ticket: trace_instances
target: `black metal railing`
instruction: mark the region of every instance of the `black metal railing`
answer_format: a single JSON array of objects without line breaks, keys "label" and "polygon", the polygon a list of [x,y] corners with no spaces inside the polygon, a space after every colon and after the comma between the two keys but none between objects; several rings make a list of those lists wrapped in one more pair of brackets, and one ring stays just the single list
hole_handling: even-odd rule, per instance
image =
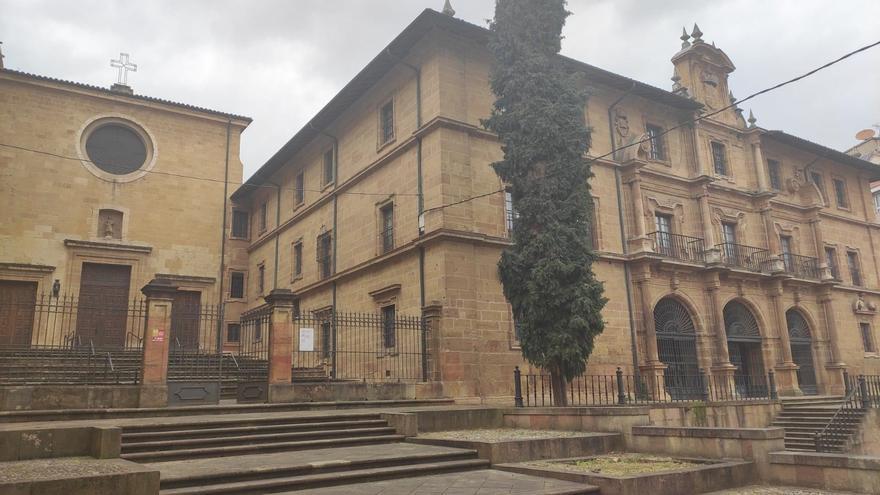
[{"label": "black metal railing", "polygon": [[[619,368],[614,375],[580,375],[566,384],[565,392],[568,406],[644,405],[686,402],[720,402],[776,399],[775,381],[772,371],[766,376],[733,377],[711,376],[704,372],[697,375],[666,374],[662,376],[626,375]],[[555,405],[549,374],[523,374],[517,367],[514,372],[515,405],[519,407],[542,407]]]},{"label": "black metal railing", "polygon": [[860,375],[856,377],[850,377],[848,373],[844,371],[845,396],[841,404],[837,409],[832,417],[825,425],[821,431],[815,434],[815,447],[817,452],[839,452],[845,450],[852,437],[854,431],[861,422],[866,410],[872,408],[880,408],[880,375]]},{"label": "black metal railing", "polygon": [[200,381],[220,379],[222,372],[222,357],[217,345],[217,325],[221,318],[218,305],[202,304],[197,301],[190,302],[174,301],[172,308],[172,313],[169,346],[169,356],[168,381],[174,382],[183,381]]},{"label": "black metal railing", "polygon": [[294,320],[293,380],[344,380],[410,382],[424,381],[426,353],[424,335],[427,329],[422,317],[395,314],[392,318],[388,312],[370,313],[352,313],[333,311],[304,311]]},{"label": "black metal railing", "polygon": [[782,259],[784,268],[786,272],[798,278],[816,280],[820,279],[820,275],[819,262],[817,258],[788,253],[784,253],[779,256]]},{"label": "black metal railing", "polygon": [[658,231],[647,234],[652,240],[655,253],[659,254],[663,256],[679,260],[695,262],[705,262],[705,244],[703,238],[698,238]]},{"label": "black metal railing", "polygon": [[769,250],[756,247],[731,243],[722,243],[715,246],[720,251],[722,263],[731,266],[758,272],[769,271],[772,256]]},{"label": "black metal railing", "polygon": [[272,312],[272,308],[265,304],[242,313],[240,320],[239,348],[236,357],[237,370],[241,381],[260,381],[268,379],[269,357],[269,336]]}]

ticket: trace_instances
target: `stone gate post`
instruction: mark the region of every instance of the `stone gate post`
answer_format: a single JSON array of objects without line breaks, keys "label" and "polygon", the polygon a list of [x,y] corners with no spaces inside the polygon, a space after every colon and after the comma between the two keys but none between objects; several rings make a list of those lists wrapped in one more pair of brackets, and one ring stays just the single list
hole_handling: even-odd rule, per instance
[{"label": "stone gate post", "polygon": [[288,289],[274,289],[264,298],[271,309],[269,331],[268,362],[268,399],[270,403],[275,402],[282,396],[289,398],[291,388],[292,374],[293,326],[295,295]]},{"label": "stone gate post", "polygon": [[140,290],[146,296],[147,312],[143,345],[143,355],[139,396],[139,407],[166,407],[168,393],[167,382],[169,347],[173,299],[178,287],[165,280],[153,279]]}]

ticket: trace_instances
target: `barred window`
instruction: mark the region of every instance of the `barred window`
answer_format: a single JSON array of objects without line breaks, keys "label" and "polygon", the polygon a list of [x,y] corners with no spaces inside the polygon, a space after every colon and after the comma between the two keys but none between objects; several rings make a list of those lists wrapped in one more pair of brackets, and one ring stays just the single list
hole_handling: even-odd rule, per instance
[{"label": "barred window", "polygon": [[258,267],[258,293],[261,294],[264,292],[265,286],[265,265],[261,264]]},{"label": "barred window", "polygon": [[393,202],[380,207],[381,229],[380,233],[381,251],[382,254],[389,252],[394,248],[394,227],[393,223],[394,213],[394,209]]},{"label": "barred window", "polygon": [[647,123],[646,130],[649,140],[649,158],[653,160],[666,160],[666,155],[664,145],[662,138],[663,131],[661,127]]},{"label": "barred window", "polygon": [[780,163],[777,161],[768,159],[767,164],[769,179],[771,188],[778,191],[782,189],[781,173],[780,168]]},{"label": "barred window", "polygon": [[233,210],[232,225],[232,230],[231,237],[244,239],[248,238],[249,226],[249,214],[247,211],[239,210]]},{"label": "barred window", "polygon": [[843,208],[849,208],[848,200],[845,182],[841,179],[833,178],[833,182],[837,204],[838,207]]},{"label": "barred window", "polygon": [[260,209],[259,223],[260,233],[267,231],[267,203],[263,202]]},{"label": "barred window", "polygon": [[243,272],[231,272],[230,277],[230,298],[239,299],[243,298],[245,293],[244,282],[245,277]]},{"label": "barred window", "polygon": [[236,343],[240,342],[241,325],[238,323],[229,323],[227,326],[226,338],[226,342],[231,343]]},{"label": "barred window", "polygon": [[332,274],[332,232],[327,232],[318,236],[317,241],[317,260],[320,278],[322,279],[329,278]]},{"label": "barred window", "polygon": [[333,148],[325,152],[323,156],[323,184],[326,185],[332,183],[334,180],[334,157]]},{"label": "barred window", "polygon": [[862,279],[859,260],[857,252],[853,251],[847,251],[847,260],[848,266],[850,273],[852,284],[856,286],[862,286]]},{"label": "barred window", "polygon": [[715,175],[728,176],[728,170],[726,152],[726,146],[718,142],[713,141],[711,143],[710,142],[714,169]]},{"label": "barred window", "polygon": [[830,271],[833,278],[839,280],[840,278],[839,268],[837,262],[837,256],[836,249],[831,247],[827,247],[823,250],[825,251],[826,263]]},{"label": "barred window", "polygon": [[865,322],[859,323],[860,328],[860,332],[863,344],[864,351],[870,353],[877,352],[870,324]]},{"label": "barred window", "polygon": [[393,100],[390,100],[382,106],[380,110],[380,145],[390,142],[394,137],[394,105]]},{"label": "barred window", "polygon": [[293,277],[296,278],[300,277],[302,274],[302,242],[298,242],[293,245],[292,261],[293,267]]},{"label": "barred window", "polygon": [[396,313],[394,304],[382,308],[383,336],[383,344],[385,348],[394,348],[396,345],[396,327],[395,325]]},{"label": "barred window", "polygon": [[304,187],[304,171],[300,171],[296,176],[295,180],[294,205],[297,206],[301,205],[304,201],[304,195],[305,191]]}]

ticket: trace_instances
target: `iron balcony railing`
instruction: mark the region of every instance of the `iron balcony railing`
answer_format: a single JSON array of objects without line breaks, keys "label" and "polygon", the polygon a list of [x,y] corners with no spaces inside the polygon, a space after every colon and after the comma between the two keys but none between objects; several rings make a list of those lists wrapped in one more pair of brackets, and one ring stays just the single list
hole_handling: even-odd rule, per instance
[{"label": "iron balcony railing", "polygon": [[770,251],[762,248],[732,243],[722,243],[715,246],[720,251],[722,262],[729,266],[742,268],[757,272],[769,271],[771,258],[772,258]]},{"label": "iron balcony railing", "polygon": [[781,257],[786,272],[797,278],[818,280],[820,277],[819,260],[816,258],[788,253],[782,253]]},{"label": "iron balcony railing", "polygon": [[700,262],[705,262],[705,244],[703,238],[698,238],[658,231],[647,234],[652,241],[655,252],[663,256],[683,261]]}]

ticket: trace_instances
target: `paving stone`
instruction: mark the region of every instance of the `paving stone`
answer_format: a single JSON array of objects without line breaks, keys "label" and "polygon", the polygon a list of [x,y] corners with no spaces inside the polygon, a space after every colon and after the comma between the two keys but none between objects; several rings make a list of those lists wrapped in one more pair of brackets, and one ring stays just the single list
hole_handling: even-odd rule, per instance
[{"label": "paving stone", "polygon": [[594,487],[582,484],[486,469],[480,470],[374,482],[306,490],[286,493],[290,495],[348,495],[354,493],[361,495],[561,495],[591,493]]},{"label": "paving stone", "polygon": [[714,492],[705,495],[856,495],[849,492],[842,492],[821,490],[805,488],[791,487],[763,486],[750,486]]}]

